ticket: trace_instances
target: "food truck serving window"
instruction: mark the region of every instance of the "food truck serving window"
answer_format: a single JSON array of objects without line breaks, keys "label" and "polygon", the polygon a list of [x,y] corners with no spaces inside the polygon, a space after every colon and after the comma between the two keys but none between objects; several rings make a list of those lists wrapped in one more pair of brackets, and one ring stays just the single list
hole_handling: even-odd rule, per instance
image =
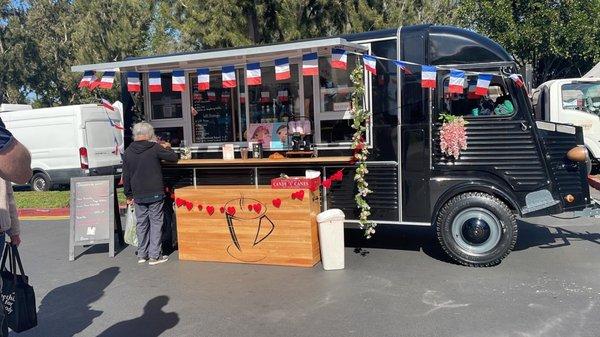
[{"label": "food truck serving window", "polygon": [[173,92],[171,89],[171,73],[167,74],[162,74],[161,76],[162,92],[158,93],[150,93],[151,113],[151,119],[154,120],[182,118],[182,98],[180,92]]},{"label": "food truck serving window", "polygon": [[449,93],[448,87],[449,81],[448,77],[444,78],[444,84],[443,99],[444,101],[443,110],[453,115],[469,117],[508,117],[514,115],[516,110],[516,106],[509,93],[503,78],[499,76],[494,75],[490,83],[487,95],[477,95],[475,91],[477,80],[477,76],[467,76],[462,93]]}]

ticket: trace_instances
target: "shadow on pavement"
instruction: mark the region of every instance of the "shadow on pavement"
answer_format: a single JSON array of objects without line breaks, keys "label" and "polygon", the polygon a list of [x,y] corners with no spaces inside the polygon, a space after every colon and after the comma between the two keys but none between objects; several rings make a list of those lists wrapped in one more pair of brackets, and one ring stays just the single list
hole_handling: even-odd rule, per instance
[{"label": "shadow on pavement", "polygon": [[97,336],[100,337],[115,337],[134,336],[157,337],[166,331],[176,326],[179,321],[179,317],[177,313],[173,312],[165,312],[161,309],[168,304],[169,298],[166,296],[157,296],[149,301],[145,306],[142,316],[133,319],[120,322],[110,327]]},{"label": "shadow on pavement", "polygon": [[515,251],[528,249],[534,247],[538,247],[542,249],[558,248],[568,246],[574,241],[588,241],[593,243],[600,244],[600,233],[584,232],[578,232],[562,227],[547,227],[534,224],[521,220],[518,222],[519,230],[517,243],[514,249]]},{"label": "shadow on pavement", "polygon": [[355,228],[345,228],[345,246],[356,248],[354,252],[363,256],[368,256],[368,248],[384,249],[418,251],[422,251],[429,256],[437,260],[445,262],[452,262],[443,251],[437,241],[435,230],[433,227],[423,226],[380,225],[379,225],[378,225],[376,234],[370,239],[365,238],[361,229]]},{"label": "shadow on pavement", "polygon": [[18,334],[18,336],[32,336],[71,337],[81,332],[86,328],[91,325],[94,319],[100,316],[104,312],[91,309],[91,304],[99,300],[104,294],[105,288],[113,282],[119,272],[119,267],[111,267],[101,271],[97,274],[79,281],[61,286],[50,291],[42,300],[38,313],[38,326],[26,332]]}]

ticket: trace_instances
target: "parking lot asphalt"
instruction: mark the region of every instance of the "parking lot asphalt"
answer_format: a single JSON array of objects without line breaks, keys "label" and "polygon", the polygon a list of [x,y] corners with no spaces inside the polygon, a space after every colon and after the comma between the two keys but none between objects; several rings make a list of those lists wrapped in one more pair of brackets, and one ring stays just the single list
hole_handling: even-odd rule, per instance
[{"label": "parking lot asphalt", "polygon": [[520,220],[517,247],[499,266],[483,269],[463,267],[449,262],[437,244],[432,229],[420,227],[380,227],[374,239],[364,240],[357,229],[346,228],[346,270],[324,272],[320,264],[312,268],[301,268],[179,261],[175,251],[167,263],[158,266],[138,265],[132,247],[125,248],[114,258],[108,258],[106,245],[93,246],[73,262],[68,261],[68,221],[25,221],[22,226],[23,243],[20,249],[26,272],[35,288],[39,309],[39,327],[17,336],[63,337],[70,336],[122,337],[127,336],[389,336],[600,336],[600,219],[564,219],[567,215]]}]

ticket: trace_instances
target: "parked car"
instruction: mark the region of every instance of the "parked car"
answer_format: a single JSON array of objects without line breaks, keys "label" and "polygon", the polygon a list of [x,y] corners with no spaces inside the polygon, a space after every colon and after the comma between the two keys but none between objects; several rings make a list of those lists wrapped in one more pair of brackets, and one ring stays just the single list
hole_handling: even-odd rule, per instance
[{"label": "parked car", "polygon": [[29,184],[33,190],[40,191],[48,190],[55,186],[69,184],[71,177],[102,175],[114,175],[119,178],[122,171],[122,160],[120,154],[123,142],[121,116],[118,111],[112,111],[102,106],[94,104],[86,104],[48,108],[34,109],[26,105],[2,105],[0,115],[6,126],[20,142],[31,151],[33,176]]}]

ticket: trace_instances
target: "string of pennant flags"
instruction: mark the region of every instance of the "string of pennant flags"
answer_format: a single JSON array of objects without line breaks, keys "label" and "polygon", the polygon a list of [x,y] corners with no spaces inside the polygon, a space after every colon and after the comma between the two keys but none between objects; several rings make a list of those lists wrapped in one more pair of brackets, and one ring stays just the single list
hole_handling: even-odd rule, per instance
[{"label": "string of pennant flags", "polygon": [[[421,73],[421,88],[436,89],[437,85],[437,71],[449,71],[450,75],[448,87],[448,93],[454,93],[459,94],[463,93],[465,83],[467,75],[477,75],[477,81],[474,94],[482,96],[486,95],[493,75],[489,73],[466,71],[439,66],[426,65],[355,52],[342,49],[332,48],[330,64],[332,68],[346,70],[348,65],[348,54],[362,56],[363,66],[366,71],[377,77],[377,61],[391,62],[406,75],[414,75],[412,68],[419,68]],[[111,89],[114,83],[116,71],[105,71],[101,78],[97,77],[95,71],[85,71],[78,87],[92,90],[96,88],[105,89]],[[315,76],[319,74],[318,57],[317,52],[302,55],[302,76]],[[245,72],[247,85],[252,86],[262,85],[261,62],[247,63]],[[291,75],[289,57],[274,59],[275,81],[281,81],[290,79]],[[222,88],[235,88],[238,84],[234,65],[224,65],[221,69]],[[184,70],[179,69],[171,71],[172,77],[171,91],[176,92],[181,92],[186,90]],[[200,68],[196,70],[197,76],[197,86],[199,91],[205,91],[210,89],[210,68]],[[161,71],[152,71],[148,73],[149,79],[149,93],[162,93]],[[141,86],[139,73],[135,71],[126,72],[127,80],[127,91],[132,92],[141,92]],[[512,74],[508,77],[513,80],[517,86],[523,87],[524,83],[520,75]]]}]

